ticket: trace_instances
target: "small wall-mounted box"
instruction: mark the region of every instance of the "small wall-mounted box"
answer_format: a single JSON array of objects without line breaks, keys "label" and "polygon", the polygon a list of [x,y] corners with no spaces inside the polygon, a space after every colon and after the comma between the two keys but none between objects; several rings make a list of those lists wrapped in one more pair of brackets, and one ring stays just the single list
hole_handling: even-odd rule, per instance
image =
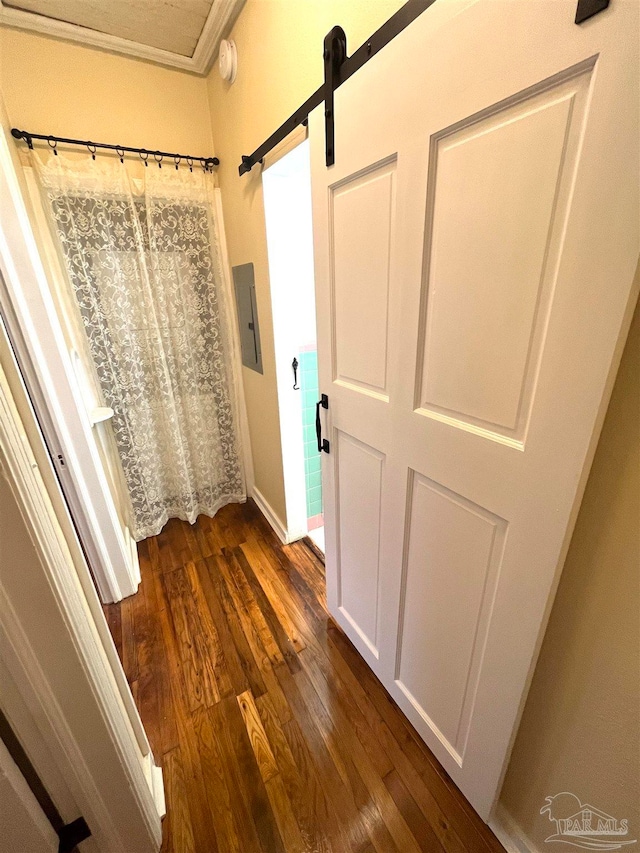
[{"label": "small wall-mounted box", "polygon": [[242,361],[243,365],[262,374],[263,372],[258,318],[255,291],[254,268],[252,262],[232,267],[241,345]]}]

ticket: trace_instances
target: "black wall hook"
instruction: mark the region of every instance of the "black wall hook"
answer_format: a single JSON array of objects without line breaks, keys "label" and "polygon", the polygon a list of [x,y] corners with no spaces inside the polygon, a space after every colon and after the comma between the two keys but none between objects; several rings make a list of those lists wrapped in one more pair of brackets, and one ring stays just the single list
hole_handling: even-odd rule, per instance
[{"label": "black wall hook", "polygon": [[292,362],[292,366],[294,378],[293,390],[299,390],[300,386],[298,384],[297,378],[297,374],[299,363],[295,355]]}]

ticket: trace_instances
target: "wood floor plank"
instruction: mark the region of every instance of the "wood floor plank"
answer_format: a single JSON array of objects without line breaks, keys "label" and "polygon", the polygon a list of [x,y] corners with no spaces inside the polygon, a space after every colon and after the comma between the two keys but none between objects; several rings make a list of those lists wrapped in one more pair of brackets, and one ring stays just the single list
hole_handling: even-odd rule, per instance
[{"label": "wood floor plank", "polygon": [[194,565],[200,587],[205,600],[208,613],[217,632],[225,665],[231,684],[231,692],[238,695],[249,689],[249,685],[246,673],[243,667],[241,657],[235,644],[232,632],[206,562],[202,560]]},{"label": "wood floor plank", "polygon": [[184,541],[179,535],[178,521],[175,519],[171,519],[157,538],[160,557],[161,570],[164,572],[172,571],[181,567],[190,556],[184,552]]},{"label": "wood floor plank", "polygon": [[224,561],[220,564],[222,568],[226,565],[247,612],[260,637],[263,646],[272,664],[276,665],[284,660],[283,654],[267,623],[263,612],[256,600],[248,580],[238,560],[238,556],[243,557],[242,552],[224,547],[223,552]]},{"label": "wood floor plank", "polygon": [[342,729],[348,732],[349,736],[357,737],[370,758],[379,777],[384,778],[394,767],[393,763],[365,719],[354,696],[344,683],[320,656],[306,654],[301,656],[303,667],[328,713],[337,714]]},{"label": "wood floor plank", "polygon": [[227,769],[235,783],[236,793],[234,801],[234,808],[240,807],[240,802],[244,803],[246,814],[246,820],[254,829],[260,846],[246,848],[260,850],[266,853],[285,853],[283,844],[259,770],[241,713],[235,698],[229,697],[220,701],[212,711],[212,716],[216,722],[216,735],[225,753]]},{"label": "wood floor plank", "polygon": [[167,853],[197,853],[194,840],[189,807],[188,783],[185,775],[181,749],[178,747],[166,755],[163,764],[167,815],[164,821],[163,830],[164,839],[163,850]]},{"label": "wood floor plank", "polygon": [[246,689],[243,683],[245,679],[254,696],[261,696],[266,690],[256,659],[251,649],[234,602],[223,576],[217,564],[217,558],[213,556],[202,562],[211,581],[213,589],[222,609],[218,617],[226,625],[241,665],[244,679],[237,679],[242,688],[237,690],[238,694]]},{"label": "wood floor plank", "polygon": [[[269,696],[265,695],[256,698],[256,704],[271,747],[288,797],[295,815],[306,849],[318,853],[330,853],[331,847],[329,838],[330,824],[326,799],[313,773],[301,773]],[[300,762],[304,770],[304,759]],[[293,739],[290,730],[289,737]]]},{"label": "wood floor plank", "polygon": [[328,845],[327,849],[331,851],[349,849],[348,840],[345,835],[341,819],[331,799],[327,794],[320,772],[316,767],[312,757],[310,747],[303,732],[293,716],[288,722],[282,723],[282,730],[303,782],[302,790],[306,806],[314,817],[317,825],[326,835]]},{"label": "wood floor plank", "polygon": [[[212,808],[209,796],[209,780],[205,778],[203,767],[203,746],[197,737],[196,716],[190,713],[182,676],[177,642],[169,615],[160,576],[156,574],[154,580],[164,646],[167,650],[168,676],[168,698],[171,721],[174,731],[167,727],[168,737],[175,737],[181,747],[181,765],[188,783],[190,820],[196,851],[205,849],[210,853],[224,853],[225,847],[218,844],[218,836],[220,832],[220,821]],[[171,772],[171,766],[166,770],[167,760],[165,753],[159,760],[164,772]],[[156,761],[160,757],[156,753]]]},{"label": "wood floor plank", "polygon": [[385,785],[412,834],[423,853],[435,853],[435,851],[443,851],[443,848],[429,823],[402,781],[396,770],[392,770],[384,779]]},{"label": "wood floor plank", "polygon": [[[333,665],[345,672],[351,670],[351,682],[354,690],[362,690],[368,701],[363,707],[368,714],[376,734],[389,753],[399,772],[434,829],[447,853],[461,853],[466,849],[479,851],[488,849],[486,841],[476,822],[471,823],[464,819],[459,797],[453,797],[445,782],[437,773],[431,773],[432,768],[422,751],[423,747],[416,743],[408,729],[409,724],[343,633],[332,626],[329,630],[332,644],[339,654],[332,659]],[[348,662],[346,671],[342,669],[341,660],[343,656]],[[429,783],[424,780],[422,773],[429,774]]]},{"label": "wood floor plank", "polygon": [[265,783],[278,774],[278,768],[253,697],[249,690],[237,697],[238,703],[262,779]]},{"label": "wood floor plank", "polygon": [[137,648],[134,619],[133,615],[134,605],[134,595],[120,601],[121,615],[122,639],[122,663],[127,679],[130,684],[138,678]]},{"label": "wood floor plank", "polygon": [[225,507],[212,519],[201,515],[194,526],[173,518],[159,535],[139,544],[142,583],[136,596],[103,608],[157,760],[163,767],[168,809],[163,828],[163,853],[458,853],[505,853],[498,841],[473,810],[327,611],[323,564],[303,542],[283,546],[252,501]]},{"label": "wood floor plank", "polygon": [[215,827],[216,836],[220,853],[245,853],[242,843],[243,832],[238,823],[240,815],[233,805],[224,769],[224,759],[214,733],[210,709],[200,708],[192,715],[193,727],[200,759],[202,775],[206,792],[206,802],[211,812]]},{"label": "wood floor plank", "polygon": [[250,537],[241,547],[248,563],[259,582],[264,594],[269,602],[287,636],[292,644],[297,654],[305,648],[305,644],[287,609],[288,594],[282,595],[278,587],[279,581],[263,550],[254,537]]},{"label": "wood floor plank", "polygon": [[283,552],[294,562],[299,572],[313,591],[321,605],[326,609],[326,588],[324,582],[324,574],[318,561],[315,561],[304,544],[299,542],[295,542],[282,548]]},{"label": "wood floor plank", "polygon": [[269,564],[289,590],[291,595],[296,594],[311,625],[318,623],[325,625],[329,617],[325,608],[321,605],[313,591],[298,571],[295,563],[288,557],[283,548],[279,547],[277,549],[271,548],[264,538],[258,536],[257,541]]},{"label": "wood floor plank", "polygon": [[159,536],[151,537],[138,544],[139,549],[145,545],[150,565],[153,572],[158,572],[162,571],[162,565],[159,547]]},{"label": "wood floor plank", "polygon": [[194,602],[184,567],[162,575],[171,616],[174,633],[177,641],[178,652],[184,674],[184,679],[190,712],[203,705],[210,706],[220,699],[212,659],[212,645],[200,629],[200,618]]},{"label": "wood floor plank", "polygon": [[[280,719],[284,722],[291,718],[289,706],[278,682],[273,672],[272,659],[264,647],[259,627],[254,620],[257,608],[254,600],[251,614],[245,604],[246,588],[242,596],[233,577],[228,560],[234,561],[233,554],[225,549],[226,556],[222,555],[217,564],[220,573],[224,580],[227,592],[232,601],[241,624],[254,661],[259,669],[262,680],[275,706]],[[276,660],[282,662],[282,657],[278,649]],[[269,631],[262,618],[262,629]]]},{"label": "wood floor plank", "polygon": [[[297,658],[296,647],[287,632],[279,614],[283,612],[283,607],[278,607],[277,613],[256,575],[254,568],[249,562],[242,547],[233,550],[233,554],[246,579],[268,628],[280,651],[283,659],[292,672],[296,672],[301,668]],[[297,636],[297,632],[292,628],[289,630]]]},{"label": "wood floor plank", "polygon": [[[171,687],[170,669],[171,651],[166,647],[163,629],[163,617],[166,618],[166,612],[160,613],[166,606],[165,598],[159,599],[155,573],[150,560],[141,564],[142,583],[139,592],[144,595],[152,637],[151,644],[153,655],[149,664],[157,692],[157,739],[153,745],[154,753],[158,758],[179,745],[178,734]],[[143,717],[143,721],[150,738],[152,733]]]},{"label": "wood floor plank", "polygon": [[200,555],[203,560],[211,556],[216,552],[206,534],[202,523],[200,523],[200,518],[207,518],[203,516],[198,519],[198,523],[192,527],[195,535]]},{"label": "wood floor plank", "polygon": [[123,661],[122,617],[121,612],[121,607],[117,604],[108,604],[103,606],[103,611],[105,615],[109,629],[115,645],[118,656],[121,662]]},{"label": "wood floor plank", "polygon": [[419,853],[419,848],[409,828],[385,787],[370,758],[342,716],[333,708],[331,714],[327,711],[308,677],[307,672],[303,671],[295,677],[302,696],[324,738],[336,766],[345,780],[346,787],[350,789],[355,803],[365,819],[365,827],[376,849],[391,850],[395,847],[404,853]]},{"label": "wood floor plank", "polygon": [[365,828],[358,819],[358,809],[351,790],[346,786],[310,710],[301,694],[295,677],[282,665],[276,669],[278,678],[308,748],[310,761],[317,769],[317,775],[328,799],[338,815],[341,840],[337,843],[342,843],[345,850],[359,850],[369,842]]},{"label": "wood floor plank", "polygon": [[[159,641],[157,620],[149,613],[146,594],[146,584],[142,584],[137,595],[131,597],[132,605],[131,613],[134,624],[137,667],[137,697],[136,702],[154,753],[158,754],[162,747],[159,688],[161,681],[157,676],[157,666],[162,654],[157,647]],[[143,562],[140,569],[146,573],[147,569]]]},{"label": "wood floor plank", "polygon": [[276,822],[287,851],[296,851],[296,853],[304,853],[306,846],[293,812],[287,789],[281,776],[257,707],[252,694],[248,691],[237,697],[237,699],[261,776],[263,780]]},{"label": "wood floor plank", "polygon": [[265,782],[265,786],[275,819],[286,853],[308,853],[308,848],[303,838],[282,779],[280,775],[276,774]]},{"label": "wood floor plank", "polygon": [[194,562],[190,561],[185,565],[185,573],[190,585],[191,592],[199,620],[199,626],[205,637],[210,650],[211,666],[216,684],[218,697],[230,696],[234,691],[224,647],[220,638],[220,632],[213,619],[202,585],[201,579]]}]

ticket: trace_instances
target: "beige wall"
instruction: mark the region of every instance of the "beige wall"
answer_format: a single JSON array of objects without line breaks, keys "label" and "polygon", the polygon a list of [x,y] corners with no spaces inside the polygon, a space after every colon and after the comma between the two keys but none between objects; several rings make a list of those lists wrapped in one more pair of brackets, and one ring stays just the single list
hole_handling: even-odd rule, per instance
[{"label": "beige wall", "polygon": [[533,842],[541,848],[553,829],[546,815],[538,814],[547,797],[566,790],[619,819],[628,818],[632,840],[640,838],[640,303],[637,307],[548,626],[502,792],[501,803]]},{"label": "beige wall", "polygon": [[240,179],[237,170],[241,154],[249,154],[268,136],[321,84],[323,74],[322,47],[325,34],[338,23],[345,29],[350,53],[402,5],[403,0],[248,0],[231,34],[237,45],[239,61],[237,78],[232,86],[222,81],[214,67],[208,79],[210,104],[216,153],[222,159],[219,171],[230,260],[232,265],[252,262],[255,268],[257,300],[263,356],[263,376],[245,368],[243,372],[254,460],[256,485],[282,521],[286,520],[275,371],[273,334],[261,176],[258,169]]},{"label": "beige wall", "polygon": [[31,131],[100,141],[204,156],[211,155],[213,146],[205,80],[190,74],[33,34],[0,27],[0,87],[12,125]]}]

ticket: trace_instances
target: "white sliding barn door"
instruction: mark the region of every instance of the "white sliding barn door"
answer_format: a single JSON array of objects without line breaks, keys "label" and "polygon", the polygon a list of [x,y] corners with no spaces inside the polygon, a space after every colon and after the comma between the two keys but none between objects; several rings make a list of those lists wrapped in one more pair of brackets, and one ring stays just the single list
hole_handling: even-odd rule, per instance
[{"label": "white sliding barn door", "polygon": [[576,0],[478,0],[474,3],[439,0],[335,92],[336,166],[325,168],[323,106],[310,120],[321,391],[330,397],[322,422],[332,451],[323,458],[329,608],[331,612],[481,816],[489,818],[582,491],[630,315],[634,272],[638,258],[638,3],[620,0],[580,27],[574,24]]}]

